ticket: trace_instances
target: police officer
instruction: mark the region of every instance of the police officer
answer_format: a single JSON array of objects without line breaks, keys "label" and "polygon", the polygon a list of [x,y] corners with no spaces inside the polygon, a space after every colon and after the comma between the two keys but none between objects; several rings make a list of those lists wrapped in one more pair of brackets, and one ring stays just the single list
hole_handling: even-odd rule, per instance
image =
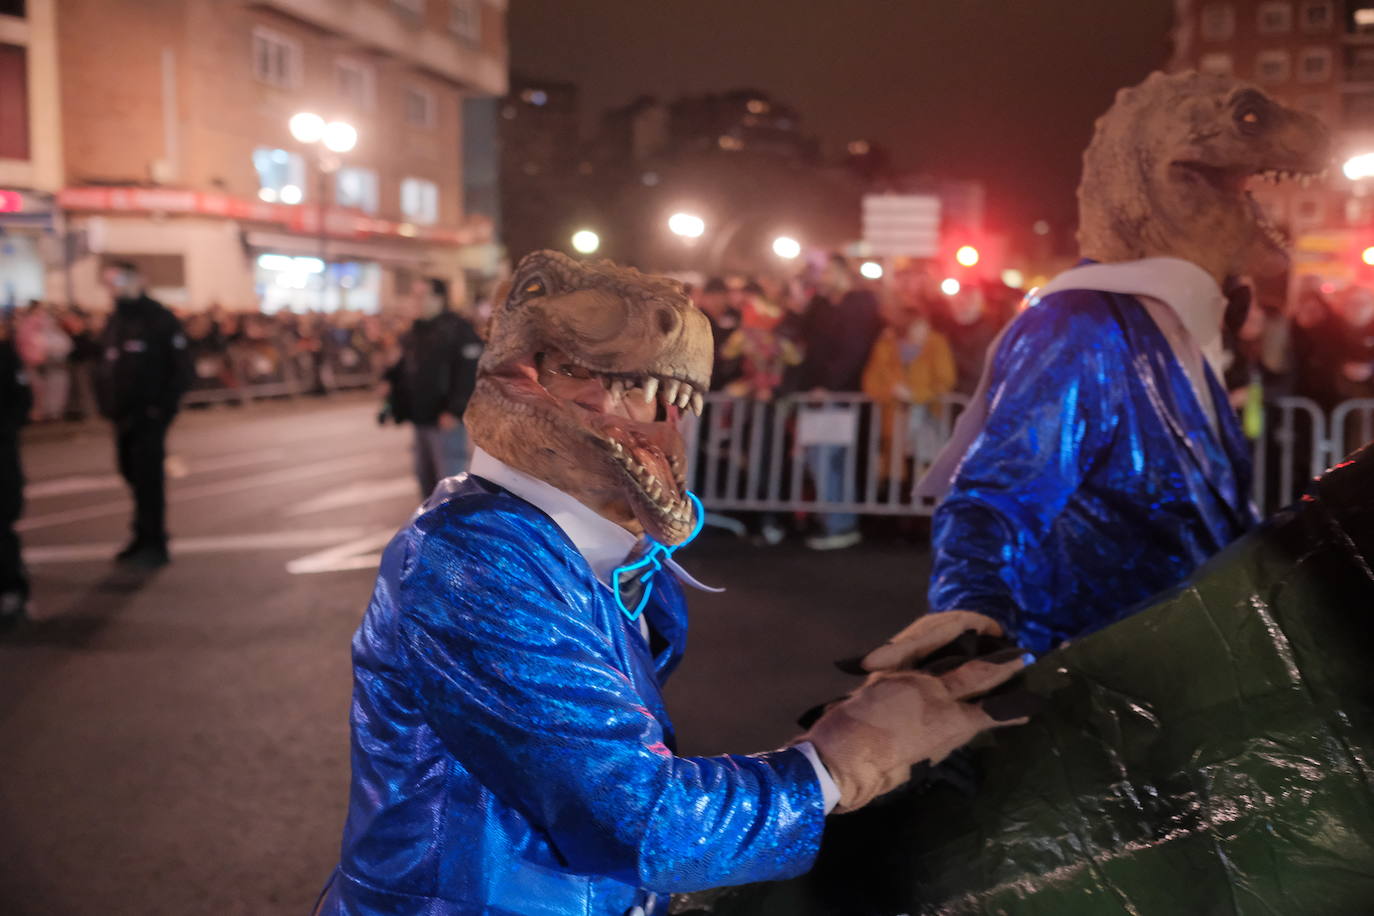
[{"label": "police officer", "polygon": [[387,373],[390,415],[398,422],[411,422],[414,427],[414,467],[422,499],[428,497],[440,479],[458,474],[467,467],[468,445],[462,417],[476,384],[477,363],[484,345],[472,323],[451,308],[448,283],[439,278],[417,281],[414,291],[420,315],[401,340],[402,357]]},{"label": "police officer", "polygon": [[0,315],[0,633],[22,622],[26,614],[29,586],[23,565],[19,538],[14,529],[14,524],[21,515],[24,485],[19,452],[19,429],[26,422],[33,403],[28,377],[12,343],[9,322]]},{"label": "police officer", "polygon": [[119,471],[131,489],[136,505],[131,542],[115,557],[118,561],[148,567],[164,566],[169,560],[165,522],[165,438],[181,397],[189,389],[193,374],[185,335],[175,315],[146,294],[142,276],[134,264],[116,261],[102,271],[102,282],[114,298],[114,308],[103,335],[104,352],[97,374],[97,396],[102,414],[114,423]]}]

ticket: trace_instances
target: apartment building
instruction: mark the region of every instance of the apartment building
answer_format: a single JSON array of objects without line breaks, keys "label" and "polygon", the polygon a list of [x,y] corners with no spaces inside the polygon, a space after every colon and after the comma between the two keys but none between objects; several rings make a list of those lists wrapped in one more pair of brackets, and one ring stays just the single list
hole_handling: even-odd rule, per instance
[{"label": "apartment building", "polygon": [[[4,0],[0,10],[0,190],[0,283],[0,301],[33,295],[100,306],[99,267],[113,258],[141,264],[161,298],[184,307],[378,309],[418,277],[442,277],[461,285],[465,250],[490,242],[490,220],[464,212],[461,111],[465,99],[502,95],[506,86],[505,0]],[[298,139],[290,123],[302,111],[351,127],[357,142],[344,153]]]},{"label": "apartment building", "polygon": [[[1317,114],[1335,134],[1337,162],[1374,150],[1374,3],[1351,0],[1178,0],[1173,68],[1226,73],[1257,84],[1282,103]],[[1286,225],[1299,242],[1299,272],[1350,276],[1351,269],[1344,236],[1368,226],[1374,217],[1374,191],[1367,178],[1352,181],[1337,168],[1323,181],[1304,188],[1293,183],[1257,189],[1256,197],[1279,225]]]}]

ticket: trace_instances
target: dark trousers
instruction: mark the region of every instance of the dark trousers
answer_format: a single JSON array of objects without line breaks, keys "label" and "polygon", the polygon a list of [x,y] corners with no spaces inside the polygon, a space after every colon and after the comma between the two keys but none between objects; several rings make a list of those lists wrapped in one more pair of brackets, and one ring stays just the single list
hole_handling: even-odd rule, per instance
[{"label": "dark trousers", "polygon": [[12,429],[0,429],[0,595],[16,593],[27,598],[29,587],[22,560],[20,541],[14,527],[22,512],[24,483],[20,462],[18,432]]},{"label": "dark trousers", "polygon": [[167,537],[165,526],[165,483],[164,474],[165,442],[169,421],[162,418],[137,417],[118,420],[115,425],[118,468],[131,490],[135,503],[135,513],[132,526],[135,543],[166,547]]}]

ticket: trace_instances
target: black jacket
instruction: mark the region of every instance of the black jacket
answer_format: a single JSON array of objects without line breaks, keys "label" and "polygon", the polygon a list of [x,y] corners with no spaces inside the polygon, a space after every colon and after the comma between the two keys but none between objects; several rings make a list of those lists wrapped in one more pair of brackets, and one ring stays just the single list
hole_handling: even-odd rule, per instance
[{"label": "black jacket", "polygon": [[391,385],[391,410],[396,421],[408,421],[421,426],[435,426],[442,412],[461,419],[475,387],[478,361],[482,351],[482,342],[474,327],[464,317],[452,312],[443,312],[433,318],[417,320],[401,341],[402,353],[400,360],[386,375]]},{"label": "black jacket", "polygon": [[876,298],[867,290],[852,290],[836,305],[820,294],[813,298],[803,317],[805,357],[796,375],[796,385],[802,392],[817,388],[835,392],[856,392],[862,390],[862,375],[873,345],[882,329],[882,323]]},{"label": "black jacket", "polygon": [[96,393],[101,412],[106,417],[115,421],[142,417],[170,419],[176,412],[180,399],[190,386],[193,375],[187,340],[180,323],[172,313],[155,300],[144,295],[137,299],[118,301],[103,333],[103,356],[96,368]]},{"label": "black jacket", "polygon": [[10,340],[0,340],[0,432],[12,434],[26,423],[33,403],[33,397],[28,375]]}]

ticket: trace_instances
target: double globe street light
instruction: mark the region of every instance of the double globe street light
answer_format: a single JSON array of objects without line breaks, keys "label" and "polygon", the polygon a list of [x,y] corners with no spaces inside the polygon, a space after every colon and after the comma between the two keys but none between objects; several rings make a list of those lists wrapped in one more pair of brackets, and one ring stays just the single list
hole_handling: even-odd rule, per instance
[{"label": "double globe street light", "polygon": [[[328,179],[341,165],[338,155],[349,152],[355,148],[358,140],[358,132],[354,126],[344,121],[328,121],[314,112],[300,112],[291,117],[288,124],[292,136],[300,143],[314,149],[318,185],[317,204],[317,218],[319,257],[323,265],[320,296],[322,311],[327,304],[328,274],[326,211],[328,196]],[[286,201],[283,193],[283,202],[299,202],[299,197],[294,201]]]}]

